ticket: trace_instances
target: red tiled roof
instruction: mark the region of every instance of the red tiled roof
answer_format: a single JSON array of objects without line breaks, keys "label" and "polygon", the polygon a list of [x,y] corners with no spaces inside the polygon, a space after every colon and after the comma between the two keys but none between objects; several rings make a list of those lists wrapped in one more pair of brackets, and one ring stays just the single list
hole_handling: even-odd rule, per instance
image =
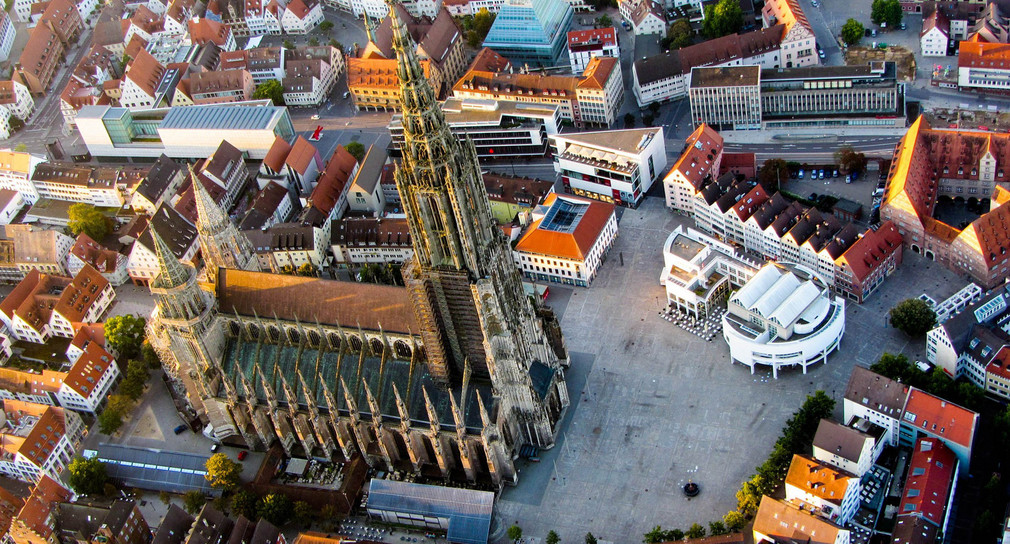
[{"label": "red tiled roof", "polygon": [[543,219],[533,222],[516,245],[516,251],[580,261],[584,260],[598,239],[607,223],[614,214],[615,206],[609,203],[570,196],[562,196],[552,193],[544,201],[543,206],[550,208],[562,199],[588,204],[588,207],[572,231],[566,233],[540,228]]},{"label": "red tiled roof", "polygon": [[483,47],[478,53],[470,65],[467,71],[505,72],[509,70],[511,66],[510,61],[496,52],[489,48]]},{"label": "red tiled roof", "polygon": [[[51,513],[56,504],[70,500],[72,494],[59,483],[48,476],[43,475],[33,490],[31,495],[16,517],[14,525],[19,525],[31,532],[46,540],[50,539],[54,528],[48,525]],[[12,534],[17,542],[21,532],[19,527],[12,526]]]},{"label": "red tiled roof", "polygon": [[920,516],[938,526],[943,526],[945,511],[957,461],[957,457],[942,441],[934,438],[920,438],[916,443],[910,461],[902,497],[898,510],[898,516]]},{"label": "red tiled roof", "polygon": [[285,163],[288,167],[300,174],[304,174],[313,162],[317,162],[317,168],[320,160],[318,151],[315,146],[302,136],[298,136],[286,158]]},{"label": "red tiled roof", "polygon": [[583,78],[577,84],[577,88],[600,89],[604,89],[607,81],[615,69],[619,69],[619,60],[613,57],[595,56],[590,59],[583,74]]},{"label": "red tiled roof", "polygon": [[700,188],[706,176],[711,173],[711,166],[723,149],[723,138],[713,129],[708,125],[703,123],[687,138],[685,150],[672,167],[670,173],[677,171],[693,185],[696,189]]},{"label": "red tiled roof", "polygon": [[938,28],[945,36],[949,36],[949,21],[946,16],[942,14],[940,9],[935,9],[933,13],[924,19],[921,32],[920,33],[920,37],[924,35],[934,28]]},{"label": "red tiled roof", "polygon": [[219,46],[224,47],[227,43],[231,30],[227,25],[205,18],[201,18],[198,20],[189,20],[188,25],[191,39],[194,43],[202,45],[208,42],[212,42]]},{"label": "red tiled roof", "polygon": [[117,252],[109,250],[89,237],[88,235],[82,232],[78,236],[75,243],[69,252],[82,261],[92,266],[99,272],[110,272],[116,270],[118,264],[122,255]]},{"label": "red tiled roof", "polygon": [[567,36],[569,47],[577,46],[589,43],[602,43],[606,45],[616,45],[618,42],[616,30],[614,27],[605,28],[569,31]]},{"label": "red tiled roof", "polygon": [[326,166],[309,198],[308,203],[310,207],[318,209],[324,214],[328,215],[336,204],[345,188],[358,161],[342,145],[338,145]]},{"label": "red tiled roof", "polygon": [[913,387],[910,393],[904,409],[903,423],[930,434],[971,449],[979,415],[972,411],[920,390]]},{"label": "red tiled roof", "polygon": [[299,19],[304,19],[315,5],[314,0],[291,0],[288,4],[286,9],[293,14]]},{"label": "red tiled roof", "polygon": [[745,221],[765,202],[770,198],[766,190],[759,183],[739,200],[732,208],[741,221]]},{"label": "red tiled roof", "polygon": [[164,74],[166,69],[158,60],[145,50],[141,50],[130,64],[127,72],[124,78],[134,83],[151,96],[154,96],[160,81]]},{"label": "red tiled roof", "polygon": [[263,160],[263,164],[275,172],[278,172],[282,170],[289,153],[291,152],[292,146],[279,136],[277,136],[274,142]]},{"label": "red tiled roof", "polygon": [[902,237],[893,222],[887,220],[875,231],[869,230],[836,260],[840,265],[848,267],[857,281],[861,283],[880,265],[886,262],[889,254],[894,251],[901,251]]},{"label": "red tiled roof", "polygon": [[986,372],[1004,380],[1010,380],[1010,346],[1003,346],[1000,350],[989,363],[986,368]]},{"label": "red tiled roof", "polygon": [[105,346],[104,323],[94,323],[90,324],[80,324],[76,327],[76,332],[71,341],[72,345],[82,350],[90,343],[95,343],[104,348]]},{"label": "red tiled roof", "polygon": [[977,42],[973,41],[963,41],[959,42],[958,68],[989,68],[1006,69],[1010,68],[1010,44]]}]

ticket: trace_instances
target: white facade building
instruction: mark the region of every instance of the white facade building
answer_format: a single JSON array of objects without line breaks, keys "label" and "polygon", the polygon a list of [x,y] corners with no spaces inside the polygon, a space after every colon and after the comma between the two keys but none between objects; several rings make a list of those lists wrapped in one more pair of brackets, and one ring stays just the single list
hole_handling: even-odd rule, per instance
[{"label": "white facade building", "polygon": [[655,128],[615,130],[611,131],[551,135],[550,140],[555,149],[554,160],[554,169],[560,176],[566,190],[580,196],[636,208],[648,190],[666,168],[666,150],[662,127]]},{"label": "white facade building", "polygon": [[43,474],[57,480],[70,463],[83,439],[86,428],[80,416],[72,411],[57,407],[30,403],[14,400],[3,400],[4,424],[0,431],[0,473],[28,483],[37,483]]},{"label": "white facade building", "polygon": [[771,366],[775,378],[780,368],[799,365],[805,374],[809,366],[819,362],[827,363],[827,356],[838,347],[845,329],[844,299],[831,296],[830,287],[818,283],[811,271],[794,265],[787,268],[777,263],[768,263],[745,285],[728,299],[727,312],[723,317],[723,335],[729,346],[732,360],[750,367],[752,374],[758,364]]},{"label": "white facade building", "polygon": [[6,151],[0,151],[0,189],[7,189],[19,192],[28,204],[33,204],[38,200],[39,194],[31,180],[37,166],[45,161],[44,157],[24,152]]},{"label": "white facade building", "polygon": [[785,480],[786,501],[810,511],[838,525],[846,525],[859,509],[862,487],[859,476],[827,465],[818,460],[805,455],[794,455]]},{"label": "white facade building", "polygon": [[614,205],[607,203],[552,193],[544,201],[532,214],[532,222],[519,239],[513,252],[514,260],[527,279],[585,287],[590,285],[617,235],[618,229]]},{"label": "white facade building", "polygon": [[56,394],[58,400],[61,406],[68,409],[91,414],[95,414],[103,404],[110,390],[115,383],[120,374],[117,362],[108,352],[95,342],[91,342],[85,348],[83,352],[73,365]]},{"label": "white facade building", "polygon": [[725,302],[731,290],[742,286],[754,276],[762,264],[740,253],[732,246],[705,235],[693,229],[679,226],[668,236],[663,249],[664,268],[660,276],[660,284],[665,286],[668,306],[699,319],[711,316],[711,310]]}]

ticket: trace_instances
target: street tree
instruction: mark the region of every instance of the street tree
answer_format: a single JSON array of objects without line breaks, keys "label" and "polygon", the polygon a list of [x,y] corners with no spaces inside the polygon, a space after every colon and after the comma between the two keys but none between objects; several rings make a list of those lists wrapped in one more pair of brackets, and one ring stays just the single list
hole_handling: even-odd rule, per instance
[{"label": "street tree", "polygon": [[850,146],[844,146],[834,153],[835,162],[841,171],[846,172],[861,172],[865,170],[868,161],[864,153],[857,152]]},{"label": "street tree", "polygon": [[197,514],[206,502],[206,497],[200,490],[191,490],[186,492],[183,498],[183,508],[189,513],[193,515]]},{"label": "street tree", "polygon": [[14,148],[15,153],[16,152],[23,153],[28,151],[28,148],[26,144],[22,143],[18,143]]},{"label": "street tree", "polygon": [[310,46],[315,47],[319,45],[319,40],[315,37],[313,37],[309,39],[308,44]]},{"label": "street tree", "polygon": [[318,27],[321,32],[327,33],[333,29],[334,25],[331,21],[326,20],[321,22]]},{"label": "street tree", "polygon": [[730,533],[731,532],[737,532],[743,529],[747,522],[746,518],[739,511],[731,510],[724,515],[723,522]]},{"label": "street tree", "polygon": [[108,481],[105,464],[95,457],[88,459],[78,456],[73,459],[68,467],[69,477],[69,484],[78,495],[96,495],[102,493],[106,482]]},{"label": "street tree", "polygon": [[514,542],[516,542],[522,538],[523,533],[522,528],[514,524],[507,529],[507,537]]},{"label": "street tree", "polygon": [[312,277],[316,276],[318,270],[316,266],[311,263],[304,263],[298,267],[297,271],[297,275],[301,276],[305,276]]},{"label": "street tree", "polygon": [[240,482],[240,476],[242,469],[242,464],[232,460],[224,453],[216,453],[205,462],[206,470],[205,479],[210,482],[212,487],[228,490],[234,489]]},{"label": "street tree", "polygon": [[625,114],[623,119],[625,128],[633,128],[635,125],[636,117],[630,112]]},{"label": "street tree", "polygon": [[480,48],[491,28],[496,18],[496,14],[492,13],[486,8],[482,8],[473,16],[471,29],[467,34],[467,42],[469,46],[475,49]]},{"label": "street tree", "polygon": [[545,539],[545,544],[557,544],[560,542],[560,538],[558,534],[554,530],[550,530],[547,535]]},{"label": "street tree", "polygon": [[596,20],[597,24],[602,28],[605,28],[613,26],[613,22],[611,18],[606,14],[604,14]]},{"label": "street tree", "polygon": [[277,493],[271,493],[261,498],[257,506],[257,514],[262,518],[279,527],[283,526],[291,519],[293,512],[293,503],[286,495]]},{"label": "street tree", "polygon": [[687,531],[685,535],[688,538],[701,538],[706,535],[706,531],[704,527],[698,523],[694,523]]},{"label": "street tree", "polygon": [[361,143],[356,141],[352,141],[345,145],[344,149],[353,156],[360,163],[363,159],[365,155],[365,147]]},{"label": "street tree", "polygon": [[768,159],[762,166],[758,173],[758,180],[763,187],[771,193],[778,191],[783,180],[787,180],[789,176],[789,170],[786,161],[782,159]]},{"label": "street tree", "polygon": [[270,99],[276,107],[285,105],[283,95],[284,89],[280,81],[276,80],[267,80],[257,86],[253,94],[253,99]]},{"label": "street tree", "polygon": [[119,392],[124,395],[135,401],[141,397],[146,387],[149,375],[149,370],[147,364],[140,360],[136,359],[132,359],[128,362],[124,380],[121,382]]},{"label": "street tree", "polygon": [[597,544],[597,539],[591,532],[587,532],[585,536],[584,543],[587,544]]},{"label": "street tree", "polygon": [[97,242],[101,242],[108,234],[110,230],[109,221],[94,205],[83,203],[75,203],[68,210],[69,227],[72,233],[76,236],[83,232]]},{"label": "street tree", "polygon": [[295,520],[300,524],[305,525],[309,525],[315,517],[315,509],[308,503],[304,501],[295,501],[293,511]]},{"label": "street tree", "polygon": [[131,359],[137,357],[140,353],[140,348],[145,338],[145,332],[146,320],[142,317],[127,314],[113,317],[106,320],[104,325],[105,337],[107,344],[118,353],[120,359]]},{"label": "street tree", "polygon": [[242,489],[236,492],[233,497],[232,504],[233,514],[245,516],[248,519],[254,521],[257,519],[257,506],[259,498],[256,494],[250,491]]},{"label": "street tree", "polygon": [[682,18],[673,22],[668,29],[665,39],[661,43],[664,49],[670,50],[683,48],[692,44],[693,30],[688,19]]},{"label": "street tree", "polygon": [[282,43],[284,49],[289,49],[287,50],[295,49],[295,44],[289,40],[284,40]]},{"label": "street tree", "polygon": [[708,5],[705,9],[705,16],[702,29],[703,34],[710,39],[721,37],[738,32],[743,27],[743,12],[738,0],[719,0],[718,4]]},{"label": "street tree", "polygon": [[902,301],[889,311],[891,325],[910,336],[917,337],[923,335],[934,327],[936,323],[936,314],[924,301],[918,298],[912,298]]},{"label": "street tree", "polygon": [[725,535],[729,532],[723,521],[717,520],[709,523],[709,534],[713,536]]},{"label": "street tree", "polygon": [[884,23],[893,28],[898,26],[901,22],[903,16],[903,12],[899,0],[873,0],[871,7],[871,21],[875,24],[880,25]]},{"label": "street tree", "polygon": [[860,22],[853,18],[849,18],[843,26],[841,30],[841,35],[842,39],[847,46],[853,46],[858,44],[864,36],[865,30],[864,26]]}]

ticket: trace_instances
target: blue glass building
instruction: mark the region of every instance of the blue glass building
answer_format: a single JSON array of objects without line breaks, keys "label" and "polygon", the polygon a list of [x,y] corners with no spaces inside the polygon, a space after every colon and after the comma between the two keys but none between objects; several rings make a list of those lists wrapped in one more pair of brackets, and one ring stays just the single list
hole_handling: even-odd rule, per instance
[{"label": "blue glass building", "polygon": [[574,11],[570,4],[564,0],[506,0],[498,14],[483,44],[511,61],[517,69],[526,64],[532,67],[560,66],[568,64],[567,35],[573,19]]}]

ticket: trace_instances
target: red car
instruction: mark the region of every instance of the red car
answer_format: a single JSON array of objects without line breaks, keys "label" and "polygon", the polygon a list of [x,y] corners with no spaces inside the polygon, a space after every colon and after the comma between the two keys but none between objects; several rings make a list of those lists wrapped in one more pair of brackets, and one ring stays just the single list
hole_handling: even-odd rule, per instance
[{"label": "red car", "polygon": [[317,126],[317,127],[313,133],[309,138],[310,141],[318,141],[320,138],[323,128],[322,126]]},{"label": "red car", "polygon": [[238,460],[242,461],[243,460],[247,457],[248,453],[248,451],[247,450],[243,450],[238,453]]}]

